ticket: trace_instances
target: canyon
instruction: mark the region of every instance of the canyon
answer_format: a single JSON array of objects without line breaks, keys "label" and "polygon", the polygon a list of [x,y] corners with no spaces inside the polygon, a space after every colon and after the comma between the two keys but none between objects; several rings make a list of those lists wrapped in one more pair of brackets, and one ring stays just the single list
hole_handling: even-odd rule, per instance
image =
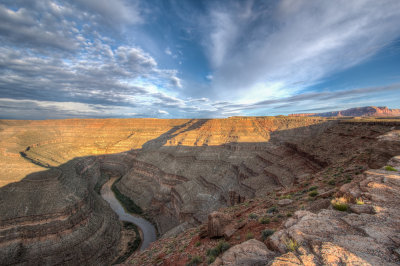
[{"label": "canyon", "polygon": [[[118,257],[121,227],[118,217],[99,193],[101,187],[114,177],[116,190],[131,200],[143,211],[142,216],[153,222],[160,238],[144,252],[135,253],[126,261],[145,263],[150,265],[162,262],[166,265],[187,264],[191,255],[216,242],[212,237],[201,238],[202,245],[196,249],[192,239],[198,238],[213,211],[224,210],[249,211],[245,204],[259,204],[271,207],[277,195],[286,195],[318,182],[319,194],[328,193],[330,198],[348,181],[360,179],[365,170],[383,168],[391,158],[400,154],[400,121],[396,119],[338,119],[315,117],[234,117],[223,119],[79,119],[36,121],[0,120],[0,214],[0,264],[85,264],[108,265]],[[157,256],[149,255],[149,250],[163,250],[173,241],[189,234],[194,234],[186,238],[187,244],[184,250],[177,248]],[[268,242],[274,253],[284,253],[279,237],[292,233],[285,232],[274,235],[277,240]],[[320,211],[327,201],[301,201],[304,208]],[[301,208],[300,203],[284,207],[293,212]],[[227,238],[233,246],[243,243],[243,236],[240,240]],[[277,228],[283,228],[285,219],[272,223]],[[299,223],[305,215],[296,214],[293,218]],[[329,185],[325,177],[334,178],[335,186]],[[262,225],[258,223],[254,230],[258,234]],[[251,210],[256,213],[262,208],[257,205]],[[243,227],[248,229],[253,220]],[[340,169],[336,174],[331,169]]]}]

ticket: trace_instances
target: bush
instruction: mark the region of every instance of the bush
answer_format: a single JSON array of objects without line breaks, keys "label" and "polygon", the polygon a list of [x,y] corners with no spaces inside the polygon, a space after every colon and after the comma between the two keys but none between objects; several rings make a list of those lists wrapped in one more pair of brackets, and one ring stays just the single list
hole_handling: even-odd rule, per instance
[{"label": "bush", "polygon": [[274,207],[270,207],[267,211],[267,213],[271,213],[278,212],[278,210],[276,206],[272,206]]},{"label": "bush", "polygon": [[338,210],[339,211],[347,211],[348,209],[347,199],[346,201],[344,198],[340,198],[338,199],[333,199],[331,202],[332,205],[334,209]]},{"label": "bush", "polygon": [[230,244],[227,242],[223,240],[219,242],[216,247],[220,254],[224,252],[230,248]]},{"label": "bush", "polygon": [[254,238],[254,234],[252,232],[248,232],[246,235],[246,239],[249,240]]},{"label": "bush", "polygon": [[365,204],[362,198],[357,198],[356,200],[356,204],[359,205],[364,205]]},{"label": "bush", "polygon": [[399,171],[397,169],[391,166],[385,166],[384,170],[385,169],[387,171]]},{"label": "bush", "polygon": [[257,219],[258,216],[256,214],[252,213],[249,215],[250,220],[251,219]]},{"label": "bush", "polygon": [[259,219],[259,222],[262,224],[269,224],[270,223],[270,219],[266,217],[263,217]]},{"label": "bush", "polygon": [[332,179],[328,181],[328,184],[331,185],[335,185],[336,184],[335,180]]},{"label": "bush", "polygon": [[218,249],[214,248],[210,248],[212,249],[208,249],[206,253],[207,256],[212,256],[216,257],[220,254],[219,253]]},{"label": "bush", "polygon": [[280,199],[291,199],[292,197],[292,195],[290,194],[286,195],[284,195],[280,196]]},{"label": "bush", "polygon": [[211,249],[208,249],[206,255],[210,257],[216,257],[220,254],[224,252],[230,248],[230,244],[227,242],[223,240],[221,240],[217,245],[217,246]]},{"label": "bush", "polygon": [[317,190],[318,188],[318,186],[311,186],[309,189],[309,191]]},{"label": "bush", "polygon": [[196,247],[199,247],[201,244],[200,240],[199,242],[198,240],[195,244]]},{"label": "bush", "polygon": [[285,243],[286,247],[288,250],[293,252],[297,250],[299,246],[299,245],[296,240],[292,239],[288,239]]},{"label": "bush", "polygon": [[191,259],[189,263],[185,264],[188,266],[194,266],[200,264],[202,262],[202,258],[201,257],[196,255],[197,256],[195,256]]},{"label": "bush", "polygon": [[294,215],[290,212],[288,212],[287,215],[287,217],[292,217]]},{"label": "bush", "polygon": [[275,231],[274,230],[266,229],[267,230],[263,230],[261,234],[262,240],[265,241],[269,236],[273,235]]},{"label": "bush", "polygon": [[314,197],[318,195],[318,191],[314,190],[308,193],[310,194],[307,194],[311,197]]},{"label": "bush", "polygon": [[216,258],[213,256],[209,256],[207,259],[207,263],[210,264],[214,262]]}]

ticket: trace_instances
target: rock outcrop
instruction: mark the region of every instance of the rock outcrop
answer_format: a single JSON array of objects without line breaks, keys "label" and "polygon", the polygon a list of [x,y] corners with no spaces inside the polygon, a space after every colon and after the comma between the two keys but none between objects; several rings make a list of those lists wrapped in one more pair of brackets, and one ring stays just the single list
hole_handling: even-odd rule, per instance
[{"label": "rock outcrop", "polygon": [[398,207],[400,203],[400,155],[387,162],[396,170],[389,171],[384,169],[366,171],[363,177],[348,184],[343,185],[337,195],[345,199],[350,207],[350,211],[340,211],[331,207],[315,213],[307,211],[297,211],[294,216],[286,221],[284,228],[271,236],[267,241],[267,245],[257,240],[250,240],[232,247],[221,256],[213,265],[398,265],[400,261],[399,247],[400,243],[400,211]]}]

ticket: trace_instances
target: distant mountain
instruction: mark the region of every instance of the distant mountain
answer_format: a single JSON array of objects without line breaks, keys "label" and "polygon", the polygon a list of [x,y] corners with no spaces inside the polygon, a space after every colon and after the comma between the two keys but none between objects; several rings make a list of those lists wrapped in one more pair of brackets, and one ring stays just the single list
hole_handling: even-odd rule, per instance
[{"label": "distant mountain", "polygon": [[309,113],[291,114],[291,116],[311,116],[332,117],[343,117],[347,116],[352,117],[373,117],[400,116],[400,109],[389,109],[388,107],[384,107],[366,106],[367,107],[362,107],[352,108],[344,110],[328,112],[320,113]]}]

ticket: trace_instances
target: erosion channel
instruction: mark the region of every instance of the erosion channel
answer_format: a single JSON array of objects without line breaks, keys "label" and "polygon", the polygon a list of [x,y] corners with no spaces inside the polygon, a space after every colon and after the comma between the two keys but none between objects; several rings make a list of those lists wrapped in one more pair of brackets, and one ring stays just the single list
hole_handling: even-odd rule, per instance
[{"label": "erosion channel", "polygon": [[142,243],[140,249],[141,250],[145,250],[150,244],[152,242],[156,240],[156,232],[154,226],[149,222],[141,217],[135,216],[127,212],[126,211],[121,204],[116,198],[114,194],[111,189],[112,184],[116,181],[117,178],[112,178],[104,184],[101,190],[101,196],[108,202],[110,206],[119,217],[120,221],[126,221],[131,222],[137,225],[140,229],[143,235]]}]

